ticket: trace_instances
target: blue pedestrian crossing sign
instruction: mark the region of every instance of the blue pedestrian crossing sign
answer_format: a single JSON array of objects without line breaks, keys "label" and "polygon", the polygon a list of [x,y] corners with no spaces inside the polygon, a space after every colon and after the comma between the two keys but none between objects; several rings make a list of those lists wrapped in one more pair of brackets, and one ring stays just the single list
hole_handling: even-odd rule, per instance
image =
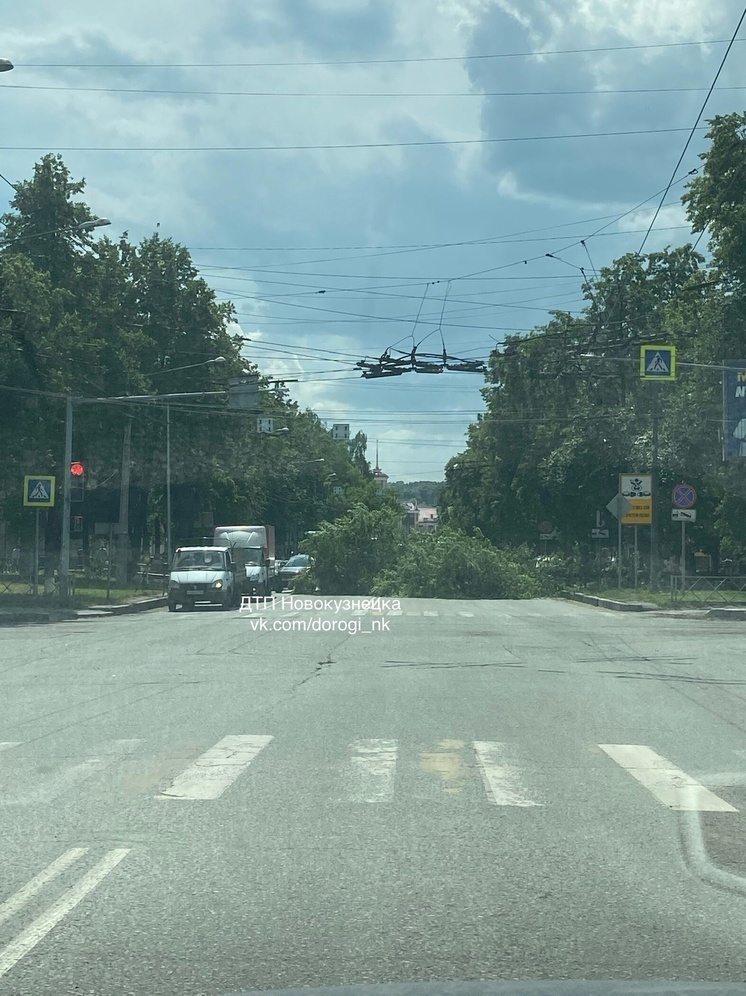
[{"label": "blue pedestrian crossing sign", "polygon": [[642,379],[671,381],[676,379],[676,347],[671,345],[646,345],[641,347],[640,354],[640,375]]},{"label": "blue pedestrian crossing sign", "polygon": [[38,508],[50,508],[55,506],[55,476],[29,475],[24,477],[23,505]]}]

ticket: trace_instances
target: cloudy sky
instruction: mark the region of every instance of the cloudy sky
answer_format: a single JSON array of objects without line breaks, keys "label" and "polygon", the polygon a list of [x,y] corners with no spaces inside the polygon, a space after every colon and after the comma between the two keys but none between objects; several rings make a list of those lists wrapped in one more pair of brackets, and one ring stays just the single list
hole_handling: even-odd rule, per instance
[{"label": "cloudy sky", "polygon": [[[158,230],[189,247],[197,266],[221,299],[233,300],[248,344],[245,353],[268,375],[290,378],[292,396],[327,420],[362,429],[391,479],[442,479],[444,462],[463,448],[466,427],[483,408],[480,375],[454,373],[362,381],[353,364],[391,348],[442,351],[482,359],[506,334],[544,323],[552,309],[579,310],[581,275],[639,247],[742,11],[742,0],[434,0],[120,0],[35,0],[28,4],[0,0],[0,54],[16,66],[0,77],[2,116],[0,172],[11,181],[27,178],[43,153],[60,152],[76,178],[85,178],[91,209],[136,241]],[[645,248],[650,251],[690,239],[679,203],[684,175],[698,165],[705,129],[696,134]],[[746,46],[738,41],[704,116],[745,110]],[[12,187],[0,182],[0,212],[6,210]]]}]

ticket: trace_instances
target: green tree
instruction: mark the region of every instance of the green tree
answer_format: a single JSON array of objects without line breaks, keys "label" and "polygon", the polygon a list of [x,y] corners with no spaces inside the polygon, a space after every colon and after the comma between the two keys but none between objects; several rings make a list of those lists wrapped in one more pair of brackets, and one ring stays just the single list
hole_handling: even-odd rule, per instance
[{"label": "green tree", "polygon": [[314,558],[313,579],[323,593],[331,595],[363,595],[370,594],[375,577],[385,568],[392,565],[400,556],[404,541],[402,517],[399,511],[390,507],[373,509],[363,504],[357,504],[350,511],[333,522],[322,523],[316,533],[304,542],[302,549]]}]

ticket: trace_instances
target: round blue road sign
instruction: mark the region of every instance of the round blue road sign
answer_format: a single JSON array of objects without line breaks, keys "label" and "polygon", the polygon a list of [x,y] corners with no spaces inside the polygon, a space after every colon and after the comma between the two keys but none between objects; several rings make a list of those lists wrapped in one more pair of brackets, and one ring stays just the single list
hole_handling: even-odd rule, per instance
[{"label": "round blue road sign", "polygon": [[695,505],[697,498],[697,494],[694,488],[687,484],[682,483],[676,486],[672,493],[672,500],[673,504],[676,508],[685,509],[691,508]]}]

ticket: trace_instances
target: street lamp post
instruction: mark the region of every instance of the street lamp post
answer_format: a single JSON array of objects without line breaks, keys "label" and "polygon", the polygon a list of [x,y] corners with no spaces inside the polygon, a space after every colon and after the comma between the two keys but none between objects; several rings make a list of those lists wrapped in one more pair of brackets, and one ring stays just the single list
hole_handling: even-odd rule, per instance
[{"label": "street lamp post", "polygon": [[[166,407],[166,570],[168,571],[172,556],[172,527],[171,504],[171,438],[170,433],[171,427],[170,410],[171,406],[167,402]],[[219,365],[228,362],[224,356],[219,356],[200,363],[173,368],[166,368],[148,375],[150,377],[158,375],[206,366]]]}]

